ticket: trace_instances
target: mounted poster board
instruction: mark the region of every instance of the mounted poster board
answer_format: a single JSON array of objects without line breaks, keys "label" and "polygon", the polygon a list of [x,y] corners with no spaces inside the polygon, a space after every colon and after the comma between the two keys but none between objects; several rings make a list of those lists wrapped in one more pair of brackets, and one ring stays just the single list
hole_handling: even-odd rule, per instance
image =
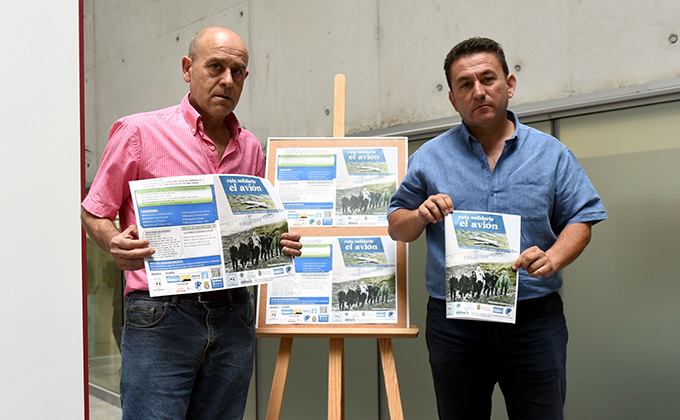
[{"label": "mounted poster board", "polygon": [[407,154],[407,138],[327,138],[268,138],[266,178],[273,184],[286,208],[290,230],[302,234],[303,255],[295,259],[296,281],[277,282],[259,286],[257,330],[259,336],[279,336],[286,335],[307,336],[360,335],[381,336],[380,330],[391,337],[399,329],[409,330],[407,263],[407,244],[394,241],[388,236],[386,214],[390,199],[406,172]]}]

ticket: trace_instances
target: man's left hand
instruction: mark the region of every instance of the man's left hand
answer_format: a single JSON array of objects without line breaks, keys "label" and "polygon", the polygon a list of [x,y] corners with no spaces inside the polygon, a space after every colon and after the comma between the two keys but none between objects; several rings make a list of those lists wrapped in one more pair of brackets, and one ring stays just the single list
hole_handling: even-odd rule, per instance
[{"label": "man's left hand", "polygon": [[514,263],[512,268],[516,271],[520,268],[526,270],[530,277],[536,277],[541,276],[548,277],[555,273],[558,269],[552,262],[547,253],[536,246],[526,249],[518,258]]},{"label": "man's left hand", "polygon": [[552,275],[556,272],[563,269],[577,258],[590,241],[591,237],[591,222],[578,222],[567,225],[560,234],[554,244],[546,252],[536,246],[531,247],[525,250],[513,264],[513,269],[516,270],[522,268],[527,271],[531,278],[541,276],[548,277]]}]

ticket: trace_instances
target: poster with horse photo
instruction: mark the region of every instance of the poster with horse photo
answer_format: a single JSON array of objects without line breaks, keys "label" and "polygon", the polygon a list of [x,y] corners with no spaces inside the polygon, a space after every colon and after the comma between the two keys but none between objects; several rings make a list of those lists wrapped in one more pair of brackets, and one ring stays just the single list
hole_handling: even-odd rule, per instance
[{"label": "poster with horse photo", "polygon": [[521,216],[482,212],[455,211],[445,217],[446,271],[446,304],[448,318],[467,319],[511,323],[515,323],[518,285],[518,274],[512,268],[513,263],[520,255]]},{"label": "poster with horse photo", "polygon": [[265,179],[242,175],[202,175],[196,176],[157,178],[130,182],[140,238],[149,240],[149,246],[157,251],[144,261],[149,281],[150,296],[196,293],[294,278],[294,268],[292,257],[282,253],[280,245],[281,234],[288,231],[287,218],[281,202],[270,183]]},{"label": "poster with horse photo", "polygon": [[[395,146],[391,147],[320,147],[321,142],[308,142],[308,147],[282,147],[276,149],[276,155],[273,161],[275,180],[274,184],[286,210],[291,227],[383,226],[387,227],[387,209],[398,184],[399,156],[399,148]],[[268,144],[282,140],[270,137]]]},{"label": "poster with horse photo", "polygon": [[293,282],[278,282],[269,284],[267,300],[267,324],[307,324],[312,325],[349,324],[393,324],[397,322],[398,296],[396,280],[396,242],[387,236],[376,237],[303,237],[302,256],[295,258],[296,278]]}]

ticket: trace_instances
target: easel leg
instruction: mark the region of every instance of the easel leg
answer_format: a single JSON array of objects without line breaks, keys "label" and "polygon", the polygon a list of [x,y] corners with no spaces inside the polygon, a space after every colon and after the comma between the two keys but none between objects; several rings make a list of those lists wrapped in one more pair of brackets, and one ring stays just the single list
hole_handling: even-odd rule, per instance
[{"label": "easel leg", "polygon": [[330,338],[329,347],[329,379],[328,420],[344,420],[344,402],[345,398],[344,385],[344,338]]},{"label": "easel leg", "polygon": [[400,396],[393,350],[390,338],[381,338],[379,341],[381,358],[384,378],[387,397],[390,415],[391,420],[403,420],[403,411]]},{"label": "easel leg", "polygon": [[281,337],[280,343],[270,397],[266,420],[277,420],[280,418],[282,403],[290,360],[293,340],[293,338],[287,337]]}]

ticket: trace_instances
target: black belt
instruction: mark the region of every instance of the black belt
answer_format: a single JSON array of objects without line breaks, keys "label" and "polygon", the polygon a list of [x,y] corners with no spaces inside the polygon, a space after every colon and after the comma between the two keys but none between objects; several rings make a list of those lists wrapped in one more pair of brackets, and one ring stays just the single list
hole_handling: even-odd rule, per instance
[{"label": "black belt", "polygon": [[[541,297],[517,301],[516,319],[516,323],[533,320],[535,319],[554,316],[563,313],[563,302],[558,292],[553,292]],[[441,314],[446,314],[446,301],[438,298],[430,297],[430,301],[433,306],[429,309],[437,311]]]},{"label": "black belt", "polygon": [[557,315],[563,312],[563,302],[558,292],[552,292],[547,295],[537,298],[522,300],[518,300],[517,305],[517,321],[525,320],[529,320]]},{"label": "black belt", "polygon": [[246,303],[252,301],[252,295],[246,286],[237,288],[214,291],[198,293],[190,293],[177,295],[167,296],[150,297],[149,291],[133,291],[127,296],[131,298],[146,299],[165,302],[188,303]]}]

